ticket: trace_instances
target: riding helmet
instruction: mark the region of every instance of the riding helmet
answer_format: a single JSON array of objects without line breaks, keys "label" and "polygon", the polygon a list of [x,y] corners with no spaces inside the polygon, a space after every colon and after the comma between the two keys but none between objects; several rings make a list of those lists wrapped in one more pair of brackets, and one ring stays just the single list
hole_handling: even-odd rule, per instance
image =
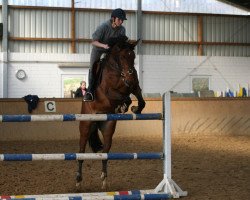
[{"label": "riding helmet", "polygon": [[120,8],[116,8],[118,9],[113,10],[111,14],[111,18],[114,17],[116,17],[122,20],[127,20],[125,11]]}]

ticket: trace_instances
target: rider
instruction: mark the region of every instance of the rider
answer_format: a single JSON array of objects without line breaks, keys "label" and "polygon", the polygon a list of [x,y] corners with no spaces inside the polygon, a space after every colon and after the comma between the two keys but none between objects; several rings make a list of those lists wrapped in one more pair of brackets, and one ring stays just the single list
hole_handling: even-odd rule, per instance
[{"label": "rider", "polygon": [[92,43],[93,47],[91,53],[90,59],[89,80],[89,84],[87,92],[82,100],[87,101],[92,101],[94,100],[95,80],[95,76],[93,68],[94,63],[99,60],[102,54],[106,52],[109,48],[108,44],[107,44],[109,39],[111,38],[115,38],[121,36],[125,36],[126,34],[126,30],[124,26],[122,26],[123,20],[127,20],[125,11],[120,8],[116,8],[118,9],[113,10],[111,14],[111,19],[110,19],[99,26],[95,31],[92,36]]}]

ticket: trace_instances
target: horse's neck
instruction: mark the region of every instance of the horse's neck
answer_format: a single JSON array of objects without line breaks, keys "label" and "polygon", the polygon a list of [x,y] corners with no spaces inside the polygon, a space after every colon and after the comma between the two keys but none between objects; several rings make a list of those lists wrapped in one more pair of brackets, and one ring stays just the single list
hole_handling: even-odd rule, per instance
[{"label": "horse's neck", "polygon": [[108,99],[112,101],[112,100],[119,101],[123,99],[125,97],[124,96],[122,93],[124,92],[120,91],[121,87],[119,87],[121,79],[121,71],[118,67],[118,65],[114,57],[110,55],[108,55],[107,59],[103,62],[101,68],[102,68],[102,72],[100,82],[97,89],[98,89],[99,95],[101,92],[103,96],[104,94]]}]

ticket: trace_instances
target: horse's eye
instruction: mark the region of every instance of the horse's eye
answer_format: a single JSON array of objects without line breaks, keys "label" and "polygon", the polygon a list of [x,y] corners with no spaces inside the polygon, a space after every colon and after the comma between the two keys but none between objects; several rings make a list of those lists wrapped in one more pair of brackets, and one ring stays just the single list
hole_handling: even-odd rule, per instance
[{"label": "horse's eye", "polygon": [[131,67],[128,71],[129,74],[132,74],[133,73],[133,69]]},{"label": "horse's eye", "polygon": [[132,51],[131,53],[130,51],[128,54],[129,57],[132,57],[133,55]]}]

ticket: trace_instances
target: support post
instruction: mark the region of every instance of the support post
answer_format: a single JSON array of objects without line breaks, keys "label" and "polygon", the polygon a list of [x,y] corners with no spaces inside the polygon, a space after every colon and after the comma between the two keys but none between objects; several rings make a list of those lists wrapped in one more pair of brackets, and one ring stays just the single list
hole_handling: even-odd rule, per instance
[{"label": "support post", "polygon": [[139,39],[141,40],[137,46],[137,52],[138,68],[138,75],[140,87],[142,88],[143,91],[143,74],[142,76],[143,71],[142,56],[143,55],[142,50],[142,32],[142,2],[141,0],[137,0],[137,10],[136,14],[137,22],[137,40]]},{"label": "support post", "polygon": [[174,198],[178,198],[182,196],[187,196],[187,192],[182,190],[172,179],[171,174],[171,94],[170,92],[166,92],[163,96],[163,149],[164,159],[163,164],[164,170],[164,175],[163,179],[155,189],[155,193],[163,192],[169,194]]},{"label": "support post", "polygon": [[0,98],[7,98],[8,96],[8,0],[4,0],[3,2],[2,0],[2,17],[3,27],[2,46],[2,62],[0,65]]},{"label": "support post", "polygon": [[76,42],[75,35],[75,0],[71,0],[71,53],[76,53],[75,40]]},{"label": "support post", "polygon": [[200,14],[198,17],[198,27],[197,25],[198,33],[198,56],[202,56],[203,54],[203,44],[202,46],[203,40],[203,18]]}]

